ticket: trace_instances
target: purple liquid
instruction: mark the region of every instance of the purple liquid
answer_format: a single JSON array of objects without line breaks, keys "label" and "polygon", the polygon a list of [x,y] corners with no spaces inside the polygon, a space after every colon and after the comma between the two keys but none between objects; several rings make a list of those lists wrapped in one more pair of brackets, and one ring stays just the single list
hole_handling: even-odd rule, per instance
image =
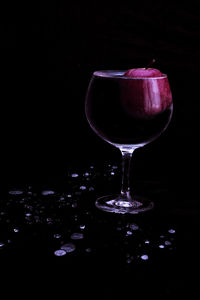
[{"label": "purple liquid", "polygon": [[171,105],[161,112],[149,117],[147,116],[138,118],[130,114],[123,106],[120,94],[120,87],[118,81],[111,78],[98,77],[94,76],[88,90],[86,101],[86,115],[89,122],[94,131],[103,139],[113,144],[128,145],[144,145],[158,137],[166,128],[172,116],[173,106]]}]

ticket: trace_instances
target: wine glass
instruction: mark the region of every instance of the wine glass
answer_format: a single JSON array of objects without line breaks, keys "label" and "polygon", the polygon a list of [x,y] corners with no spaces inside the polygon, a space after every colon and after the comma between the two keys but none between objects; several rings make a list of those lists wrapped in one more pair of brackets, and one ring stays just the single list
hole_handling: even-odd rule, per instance
[{"label": "wine glass", "polygon": [[117,70],[104,70],[94,72],[91,79],[87,92],[85,106],[85,111],[87,119],[91,127],[97,135],[120,150],[122,155],[122,180],[121,193],[117,195],[109,195],[98,198],[95,203],[98,208],[107,212],[136,214],[142,212],[147,211],[153,208],[154,204],[149,200],[134,194],[131,190],[129,178],[131,157],[133,153],[137,148],[142,147],[156,139],[167,127],[171,119],[173,110],[172,97],[169,83],[166,73],[158,77],[129,77],[123,76],[127,71]]}]

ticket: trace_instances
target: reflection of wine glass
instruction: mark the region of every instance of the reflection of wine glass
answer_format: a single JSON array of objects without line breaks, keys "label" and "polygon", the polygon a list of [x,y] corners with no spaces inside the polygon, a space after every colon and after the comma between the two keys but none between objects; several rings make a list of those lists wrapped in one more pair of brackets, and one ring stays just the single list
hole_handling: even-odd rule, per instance
[{"label": "reflection of wine glass", "polygon": [[172,98],[169,83],[166,75],[162,74],[158,77],[124,77],[125,71],[107,70],[105,71],[98,71],[94,72],[89,85],[86,98],[85,109],[88,122],[96,134],[119,149],[122,154],[122,183],[121,194],[104,196],[96,200],[96,206],[105,211],[120,213],[129,213],[134,214],[152,209],[153,203],[146,199],[132,194],[129,183],[130,161],[134,150],[145,145],[158,137],[167,127],[171,118],[173,109]]}]

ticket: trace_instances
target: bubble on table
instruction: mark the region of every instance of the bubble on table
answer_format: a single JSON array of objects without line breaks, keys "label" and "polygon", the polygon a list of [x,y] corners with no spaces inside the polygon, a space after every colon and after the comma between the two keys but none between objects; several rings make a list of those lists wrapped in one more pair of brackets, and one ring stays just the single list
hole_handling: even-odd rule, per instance
[{"label": "bubble on table", "polygon": [[144,254],[139,257],[143,260],[148,260],[149,258],[150,257],[146,254]]},{"label": "bubble on table", "polygon": [[82,224],[78,227],[83,230],[84,230],[86,226],[87,225]]},{"label": "bubble on table", "polygon": [[11,195],[22,195],[23,193],[23,191],[21,190],[10,190],[8,193]]},{"label": "bubble on table", "polygon": [[130,229],[134,231],[138,230],[139,228],[139,226],[137,224],[133,223],[129,225]]},{"label": "bubble on table", "polygon": [[173,234],[176,232],[174,228],[173,230],[172,228],[168,230],[168,233]]},{"label": "bubble on table", "polygon": [[66,255],[66,251],[61,249],[54,251],[54,255],[57,256],[62,256]]},{"label": "bubble on table", "polygon": [[89,253],[93,250],[89,247],[84,250],[88,253]]},{"label": "bubble on table", "polygon": [[80,190],[86,190],[86,186],[82,186],[84,185],[80,186]]},{"label": "bubble on table", "polygon": [[71,174],[71,176],[72,178],[76,178],[80,176],[76,173],[75,173]]},{"label": "bubble on table", "polygon": [[57,233],[56,233],[52,236],[56,239],[60,239],[61,238],[61,234]]},{"label": "bubble on table", "polygon": [[0,242],[0,248],[4,247],[6,245],[2,242]]},{"label": "bubble on table", "polygon": [[40,193],[44,196],[53,195],[55,194],[55,191],[51,190],[44,190]]},{"label": "bubble on table", "polygon": [[130,236],[134,233],[131,231],[127,231],[126,234],[126,236]]},{"label": "bubble on table", "polygon": [[63,250],[67,252],[65,253],[70,253],[74,251],[75,251],[76,247],[73,243],[67,243],[65,244],[60,247],[62,251]]},{"label": "bubble on table", "polygon": [[74,233],[71,235],[71,239],[75,240],[79,240],[84,238],[84,237],[83,233]]},{"label": "bubble on table", "polygon": [[166,246],[171,246],[172,244],[170,241],[166,240],[165,243]]},{"label": "bubble on table", "polygon": [[25,216],[27,217],[31,217],[33,215],[30,213],[26,213]]},{"label": "bubble on table", "polygon": [[128,256],[127,260],[126,258],[126,263],[128,264],[132,263],[133,259],[133,256]]},{"label": "bubble on table", "polygon": [[145,244],[150,244],[150,241],[149,240],[145,240]]}]

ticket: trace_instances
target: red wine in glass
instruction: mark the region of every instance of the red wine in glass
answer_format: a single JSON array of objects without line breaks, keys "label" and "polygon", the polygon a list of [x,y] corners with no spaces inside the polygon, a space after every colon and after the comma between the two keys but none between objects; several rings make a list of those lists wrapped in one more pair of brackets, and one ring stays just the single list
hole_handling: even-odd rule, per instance
[{"label": "red wine in glass", "polygon": [[[156,69],[135,69],[137,74],[131,78],[131,72],[110,70],[94,72],[88,88],[86,99],[85,110],[88,121],[91,127],[98,136],[120,149],[123,159],[122,163],[123,171],[122,185],[121,194],[105,196],[97,199],[96,206],[101,209],[106,211],[120,213],[130,213],[134,214],[148,210],[153,207],[153,203],[138,196],[130,194],[129,177],[130,160],[134,150],[145,145],[154,140],[166,129],[171,119],[173,108],[171,92],[167,76]],[[151,70],[157,70],[154,75]]]}]

